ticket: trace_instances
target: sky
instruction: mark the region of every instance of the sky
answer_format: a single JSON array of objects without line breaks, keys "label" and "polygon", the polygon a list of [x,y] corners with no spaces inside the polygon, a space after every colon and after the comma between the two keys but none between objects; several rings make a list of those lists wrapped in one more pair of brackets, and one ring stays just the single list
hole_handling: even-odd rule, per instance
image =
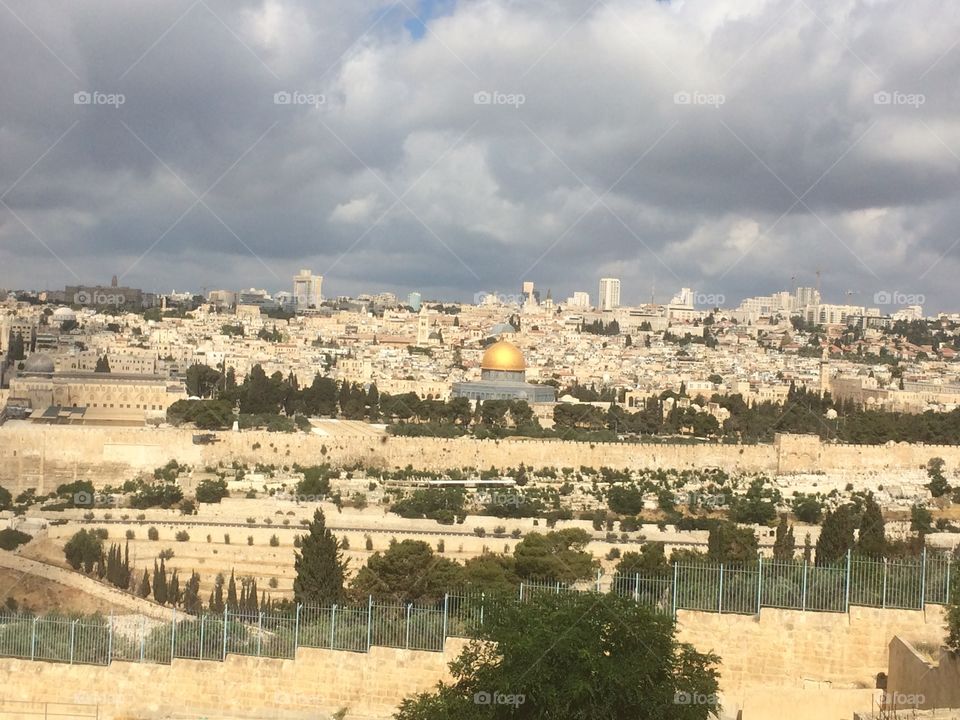
[{"label": "sky", "polygon": [[171,0],[141,4],[119,0],[1,0],[0,16],[0,288],[52,288],[111,280],[150,291],[258,288],[288,290],[299,267],[324,275],[324,296],[419,290],[427,298],[470,301],[480,292],[518,293],[524,279],[560,300],[581,289],[596,299],[599,277],[621,277],[623,303],[668,300],[681,287],[692,287],[702,301],[735,306],[741,298],[819,282],[827,300],[883,307],[921,301],[928,312],[960,310],[955,280],[960,269],[960,8],[954,0],[714,0],[707,2],[636,0],[350,0]]}]

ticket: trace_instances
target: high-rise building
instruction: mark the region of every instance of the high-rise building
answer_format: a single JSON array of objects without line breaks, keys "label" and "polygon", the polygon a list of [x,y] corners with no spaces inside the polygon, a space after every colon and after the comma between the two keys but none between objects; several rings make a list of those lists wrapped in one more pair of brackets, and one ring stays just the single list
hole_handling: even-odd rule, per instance
[{"label": "high-rise building", "polygon": [[814,305],[818,305],[822,302],[820,293],[816,288],[808,287],[798,287],[795,292],[795,308],[802,309],[807,306]]},{"label": "high-rise building", "polygon": [[603,311],[611,310],[620,306],[620,297],[621,283],[619,279],[615,278],[600,278],[599,289],[598,308]]},{"label": "high-rise building", "polygon": [[310,269],[301,269],[299,273],[293,277],[293,295],[296,306],[302,309],[313,307],[318,309],[322,302],[322,285],[323,277],[319,275],[313,275]]},{"label": "high-rise building", "polygon": [[588,309],[590,306],[590,300],[589,293],[580,291],[575,291],[572,296],[567,299],[566,305],[571,308]]},{"label": "high-rise building", "polygon": [[421,293],[417,292],[411,292],[408,296],[407,303],[412,309],[415,312],[419,312],[421,307],[422,299]]}]

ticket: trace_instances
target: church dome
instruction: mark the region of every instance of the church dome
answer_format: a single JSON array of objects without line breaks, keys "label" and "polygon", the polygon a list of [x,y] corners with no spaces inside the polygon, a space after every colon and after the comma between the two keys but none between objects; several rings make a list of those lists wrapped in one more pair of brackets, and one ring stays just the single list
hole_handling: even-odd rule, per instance
[{"label": "church dome", "polygon": [[524,357],[520,350],[514,345],[506,341],[499,341],[489,347],[484,354],[481,363],[481,369],[502,371],[523,372],[526,368]]},{"label": "church dome", "polygon": [[23,371],[34,373],[53,373],[55,369],[54,361],[48,355],[36,353],[29,356],[24,362]]}]

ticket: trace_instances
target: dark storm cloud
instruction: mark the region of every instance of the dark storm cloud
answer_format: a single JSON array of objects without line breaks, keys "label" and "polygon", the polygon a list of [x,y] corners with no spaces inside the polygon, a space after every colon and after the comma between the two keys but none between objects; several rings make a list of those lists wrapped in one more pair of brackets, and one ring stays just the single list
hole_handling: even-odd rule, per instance
[{"label": "dark storm cloud", "polygon": [[[878,289],[924,293],[931,309],[949,308],[958,257],[956,197],[960,172],[958,13],[947,1],[798,3],[781,0],[733,0],[709,3],[604,1],[585,13],[584,3],[521,3],[499,0],[412,3],[202,0],[154,3],[9,0],[0,11],[0,198],[0,286],[104,280],[113,273],[150,289],[259,286],[282,290],[301,265],[325,274],[327,294],[389,289],[471,299],[478,290],[514,290],[523,277],[564,296],[577,288],[594,292],[599,275],[620,275],[626,302],[646,300],[653,285],[662,301],[682,284],[736,299],[813,280],[820,268],[828,298],[868,303]],[[77,92],[122,94],[123,104],[75,104]],[[294,93],[290,104],[276,104],[275,93]]]}]

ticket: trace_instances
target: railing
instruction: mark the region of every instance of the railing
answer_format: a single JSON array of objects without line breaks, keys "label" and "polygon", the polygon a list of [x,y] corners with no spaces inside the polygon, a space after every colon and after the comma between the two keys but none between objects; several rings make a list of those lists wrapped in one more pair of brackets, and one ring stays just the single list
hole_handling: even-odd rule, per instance
[{"label": "railing", "polygon": [[674,618],[679,610],[755,615],[764,607],[806,611],[846,613],[851,606],[922,610],[927,604],[948,604],[960,589],[960,574],[949,556],[890,561],[848,557],[844,562],[828,566],[758,559],[753,564],[678,563],[652,573],[619,574],[605,580],[600,574],[584,588],[556,581],[523,581],[511,597],[470,589],[446,594],[434,603],[407,603],[368,598],[366,602],[326,606],[299,605],[288,611],[204,613],[196,617],[171,609],[169,621],[159,621],[140,616],[38,616],[0,611],[0,656],[78,664],[106,665],[116,661],[168,664],[175,658],[222,661],[230,654],[293,659],[299,646],[364,653],[374,646],[441,652],[448,637],[473,637],[497,604],[525,602],[539,596],[578,592],[611,592]]}]

